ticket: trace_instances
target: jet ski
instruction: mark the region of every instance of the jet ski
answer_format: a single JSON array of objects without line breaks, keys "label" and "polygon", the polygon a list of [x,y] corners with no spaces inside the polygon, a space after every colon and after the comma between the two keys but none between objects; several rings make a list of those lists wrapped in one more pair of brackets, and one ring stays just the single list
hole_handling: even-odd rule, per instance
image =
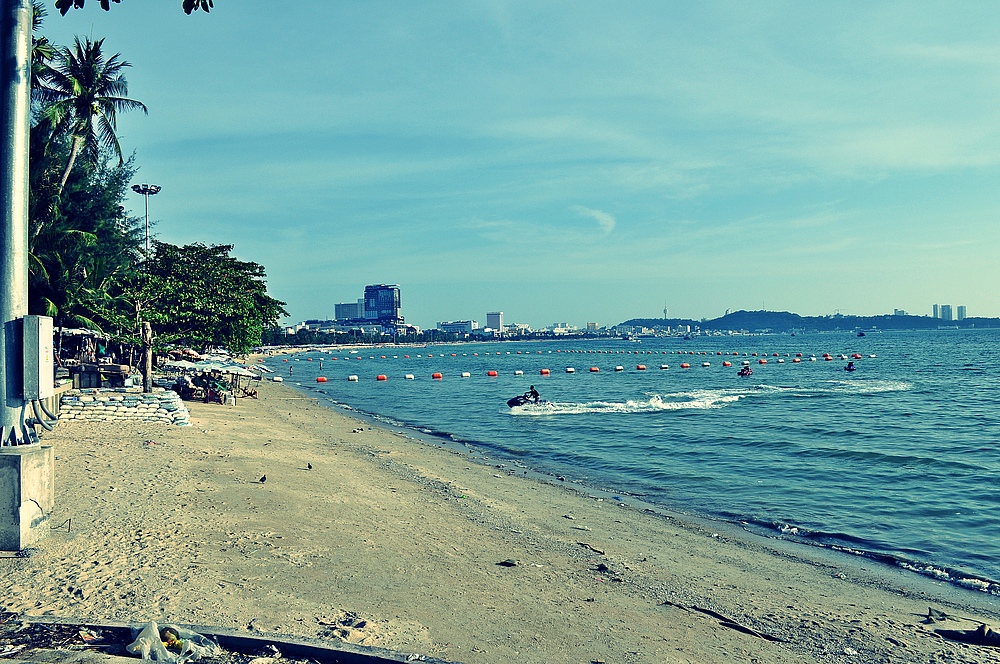
[{"label": "jet ski", "polygon": [[544,400],[535,401],[526,395],[519,395],[510,399],[506,402],[509,408],[513,408],[526,405],[527,404],[543,404],[548,403]]},{"label": "jet ski", "polygon": [[751,376],[753,372],[749,366],[743,366],[736,374],[741,377]]}]

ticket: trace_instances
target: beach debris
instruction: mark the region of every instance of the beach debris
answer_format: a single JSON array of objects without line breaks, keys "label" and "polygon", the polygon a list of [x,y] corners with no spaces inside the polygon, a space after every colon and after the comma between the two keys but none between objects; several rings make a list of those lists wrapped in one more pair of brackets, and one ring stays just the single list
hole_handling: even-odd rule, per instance
[{"label": "beach debris", "polygon": [[772,642],[786,642],[785,640],[762,632],[759,632],[751,628],[736,622],[736,621],[712,610],[692,605],[692,609],[717,619],[720,625],[730,629]]},{"label": "beach debris", "polygon": [[605,555],[605,551],[597,548],[590,544],[585,542],[578,542],[578,545],[600,555]]},{"label": "beach debris", "polygon": [[498,566],[507,567],[514,567],[520,564],[518,560],[514,559],[506,559],[497,563]]},{"label": "beach debris", "polygon": [[662,606],[668,606],[680,609],[689,613],[698,612],[716,619],[720,625],[736,631],[760,638],[768,641],[785,643],[785,640],[775,636],[758,631],[743,625],[728,617],[712,610],[694,605],[690,607],[664,599],[660,604]]},{"label": "beach debris", "polygon": [[133,642],[126,646],[127,652],[140,655],[143,660],[154,660],[171,664],[183,664],[190,661],[195,661],[205,657],[216,657],[223,652],[219,645],[200,634],[172,625],[164,625],[162,631],[154,620],[141,627],[133,627]]},{"label": "beach debris", "polygon": [[945,612],[929,607],[924,620],[924,624],[931,624],[937,622],[942,622],[949,619],[949,616]]},{"label": "beach debris", "polygon": [[260,479],[257,481],[260,483],[265,483],[267,479],[266,477],[266,473],[265,475],[262,475]]},{"label": "beach debris", "polygon": [[89,645],[98,643],[102,641],[103,637],[99,630],[92,630],[86,627],[78,631],[79,636],[83,640],[85,644]]},{"label": "beach debris", "polygon": [[563,518],[571,520],[575,520],[577,518],[571,514],[565,514],[567,515],[563,515]]},{"label": "beach debris", "polygon": [[934,632],[946,639],[977,645],[995,647],[1000,647],[1000,633],[993,630],[984,623],[974,630],[949,630],[935,629]]}]

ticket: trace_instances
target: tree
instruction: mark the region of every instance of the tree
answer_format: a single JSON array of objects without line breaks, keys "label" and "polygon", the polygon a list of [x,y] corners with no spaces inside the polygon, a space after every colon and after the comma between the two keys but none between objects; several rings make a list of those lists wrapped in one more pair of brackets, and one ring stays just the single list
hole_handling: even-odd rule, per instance
[{"label": "tree", "polygon": [[120,162],[124,161],[117,135],[117,112],[140,109],[148,113],[143,103],[126,97],[128,86],[122,70],[131,65],[116,54],[106,59],[102,50],[104,39],[94,40],[76,37],[72,48],[66,47],[59,49],[53,64],[41,74],[36,96],[43,105],[44,116],[54,131],[67,131],[72,140],[70,153],[60,181],[59,194],[63,189],[81,149],[89,161],[96,162],[102,147],[109,149],[117,156]]},{"label": "tree", "polygon": [[282,302],[267,296],[264,267],[256,263],[241,261],[230,255],[233,245],[208,245],[197,243],[180,247],[154,241],[152,257],[146,262],[146,272],[133,272],[120,282],[119,288],[111,292],[106,304],[115,303],[112,309],[103,310],[103,317],[123,331],[126,341],[137,341],[142,321],[150,321],[156,333],[158,345],[182,343],[203,350],[212,347],[224,347],[235,353],[244,353],[259,345],[265,328],[275,325],[282,315],[287,315]]},{"label": "tree", "polygon": [[[212,0],[182,0],[182,6],[186,14],[190,14],[200,8],[207,13],[214,5]],[[56,0],[55,5],[63,16],[72,8],[77,9],[85,7],[85,0]],[[101,7],[106,11],[110,11],[110,1],[118,4],[122,0],[99,0]]]}]

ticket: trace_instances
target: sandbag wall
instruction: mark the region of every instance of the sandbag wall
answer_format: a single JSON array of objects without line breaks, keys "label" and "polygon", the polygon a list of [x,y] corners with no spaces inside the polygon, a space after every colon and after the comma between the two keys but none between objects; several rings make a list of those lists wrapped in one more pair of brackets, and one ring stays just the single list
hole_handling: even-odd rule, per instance
[{"label": "sandbag wall", "polygon": [[124,388],[92,389],[77,389],[69,390],[61,397],[59,422],[88,421],[131,421],[154,422],[184,426],[190,425],[189,412],[177,392],[159,387],[153,388],[153,392],[148,394],[141,393],[141,388]]}]

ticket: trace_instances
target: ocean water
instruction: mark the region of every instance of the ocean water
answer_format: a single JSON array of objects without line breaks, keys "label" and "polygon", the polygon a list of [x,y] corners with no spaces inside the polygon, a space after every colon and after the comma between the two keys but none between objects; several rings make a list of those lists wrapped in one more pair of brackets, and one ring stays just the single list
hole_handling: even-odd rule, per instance
[{"label": "ocean water", "polygon": [[[659,505],[737,523],[760,534],[862,554],[977,590],[1000,595],[1000,440],[1000,330],[943,330],[919,332],[812,334],[717,338],[517,342],[299,353],[267,362],[285,381],[323,399],[380,417],[384,422],[442,436],[538,470]],[[548,403],[511,409],[504,403],[533,384]],[[753,376],[739,378],[736,371],[744,361],[752,362]],[[846,356],[858,353],[857,372],[845,372]]]}]

